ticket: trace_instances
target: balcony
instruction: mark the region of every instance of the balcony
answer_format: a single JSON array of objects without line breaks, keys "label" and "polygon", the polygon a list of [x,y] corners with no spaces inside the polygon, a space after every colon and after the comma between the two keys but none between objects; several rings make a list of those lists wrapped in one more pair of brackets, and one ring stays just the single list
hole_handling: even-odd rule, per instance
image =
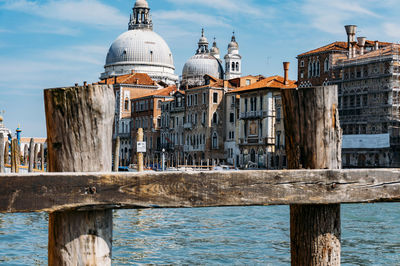
[{"label": "balcony", "polygon": [[205,151],[205,146],[204,144],[202,145],[184,145],[184,152],[190,152],[201,151]]},{"label": "balcony", "polygon": [[240,138],[239,141],[239,145],[275,145],[275,139],[273,138],[255,138],[250,137],[246,138]]},{"label": "balcony", "polygon": [[185,123],[184,125],[184,129],[192,129],[193,128],[193,124],[191,123]]},{"label": "balcony", "polygon": [[260,110],[258,111],[254,111],[244,112],[240,113],[239,119],[244,119],[261,118],[268,117],[268,111],[264,111]]}]

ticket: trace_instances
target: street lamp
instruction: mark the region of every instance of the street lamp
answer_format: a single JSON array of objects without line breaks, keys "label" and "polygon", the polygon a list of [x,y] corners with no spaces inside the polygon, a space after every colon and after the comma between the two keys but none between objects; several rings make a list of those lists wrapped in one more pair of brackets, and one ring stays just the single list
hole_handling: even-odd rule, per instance
[{"label": "street lamp", "polygon": [[162,152],[162,171],[165,171],[165,150],[163,147]]}]

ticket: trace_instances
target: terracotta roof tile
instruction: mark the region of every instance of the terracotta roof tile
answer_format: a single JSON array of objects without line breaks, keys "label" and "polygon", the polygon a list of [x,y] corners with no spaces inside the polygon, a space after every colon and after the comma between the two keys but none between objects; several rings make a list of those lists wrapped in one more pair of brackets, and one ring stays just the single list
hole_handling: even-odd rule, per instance
[{"label": "terracotta roof tile", "polygon": [[177,87],[175,85],[171,86],[157,90],[139,97],[135,98],[132,98],[135,100],[147,97],[156,96],[170,96],[172,92],[173,93],[177,91]]},{"label": "terracotta roof tile", "polygon": [[[335,51],[342,51],[344,52],[348,50],[348,46],[347,42],[342,42],[338,41],[334,42],[316,49],[297,55],[300,57],[307,55],[324,52]],[[366,40],[366,47],[372,47],[375,45],[375,41]],[[379,45],[384,46],[390,45],[393,43],[383,42],[379,42]],[[358,50],[360,48],[357,44],[356,46]]]},{"label": "terracotta roof tile", "polygon": [[156,84],[147,74],[143,73],[133,73],[124,75],[120,76],[117,76],[115,79],[114,77],[102,80],[93,84],[107,84],[111,85],[118,84],[131,84],[144,85],[148,85],[155,86]]},{"label": "terracotta roof tile", "polygon": [[287,85],[284,84],[284,78],[280,76],[277,75],[275,76],[268,77],[252,84],[244,87],[241,87],[231,91],[231,93],[237,93],[244,92],[261,89],[266,88],[273,88],[282,89],[297,88],[297,82],[292,80],[289,80],[289,84]]}]

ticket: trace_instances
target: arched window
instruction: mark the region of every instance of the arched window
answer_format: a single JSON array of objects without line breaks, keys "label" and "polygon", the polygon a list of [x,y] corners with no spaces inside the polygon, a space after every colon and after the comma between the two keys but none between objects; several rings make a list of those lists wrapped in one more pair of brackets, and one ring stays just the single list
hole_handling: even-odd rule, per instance
[{"label": "arched window", "polygon": [[236,71],[239,71],[239,62],[236,62]]},{"label": "arched window", "polygon": [[308,78],[311,78],[312,74],[312,65],[311,60],[308,65]]},{"label": "arched window", "polygon": [[316,63],[317,62],[313,61],[312,66],[312,77],[315,77],[316,75]]},{"label": "arched window", "polygon": [[327,72],[329,71],[329,61],[327,57],[324,62],[324,71]]},{"label": "arched window", "polygon": [[320,76],[320,63],[318,59],[316,62],[316,76]]},{"label": "arched window", "polygon": [[232,62],[232,71],[236,70],[235,69],[235,64],[236,63]]},{"label": "arched window", "polygon": [[125,98],[125,107],[124,105],[125,110],[129,110],[129,98]]},{"label": "arched window", "polygon": [[216,112],[213,114],[213,116],[212,123],[217,124],[218,122],[218,116]]},{"label": "arched window", "polygon": [[218,136],[216,132],[213,133],[212,142],[212,147],[213,149],[217,149],[218,147]]}]

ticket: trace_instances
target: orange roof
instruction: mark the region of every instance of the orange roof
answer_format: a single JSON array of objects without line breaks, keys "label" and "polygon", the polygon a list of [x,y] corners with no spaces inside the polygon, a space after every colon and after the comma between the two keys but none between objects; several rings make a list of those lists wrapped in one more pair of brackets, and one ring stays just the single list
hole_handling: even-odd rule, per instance
[{"label": "orange roof", "polygon": [[291,80],[287,81],[290,83],[287,85],[284,84],[284,78],[280,76],[276,75],[276,76],[269,77],[247,86],[241,87],[231,91],[231,93],[235,93],[244,92],[261,89],[266,88],[289,89],[292,88],[297,88],[297,84],[296,81]]},{"label": "orange roof", "polygon": [[[347,42],[343,42],[337,41],[321,47],[298,55],[298,57],[301,57],[307,55],[319,53],[323,52],[338,51],[342,51],[344,52],[348,50],[348,46]],[[365,48],[366,47],[372,47],[375,45],[375,41],[366,40]],[[384,42],[379,42],[380,47],[381,46],[386,46],[391,44],[392,43]],[[360,48],[357,43],[356,47],[357,49],[361,49]]]},{"label": "orange roof", "polygon": [[356,61],[364,59],[382,56],[392,55],[396,54],[398,55],[399,53],[400,45],[396,44],[392,44],[392,45],[384,47],[384,48],[373,51],[366,53],[363,55],[357,55],[356,57],[349,59],[344,59],[343,62],[347,62]]},{"label": "orange roof", "polygon": [[115,77],[109,78],[102,80],[99,82],[93,84],[100,84],[98,85],[105,84],[111,84],[109,85],[118,84],[129,84],[146,85],[150,85],[155,86],[156,84],[147,74],[143,73],[134,73],[133,71],[133,73]]},{"label": "orange roof", "polygon": [[177,87],[174,85],[171,86],[157,90],[156,90],[152,92],[141,96],[136,98],[133,98],[133,100],[135,100],[148,97],[155,96],[169,96],[176,91],[177,91]]}]

